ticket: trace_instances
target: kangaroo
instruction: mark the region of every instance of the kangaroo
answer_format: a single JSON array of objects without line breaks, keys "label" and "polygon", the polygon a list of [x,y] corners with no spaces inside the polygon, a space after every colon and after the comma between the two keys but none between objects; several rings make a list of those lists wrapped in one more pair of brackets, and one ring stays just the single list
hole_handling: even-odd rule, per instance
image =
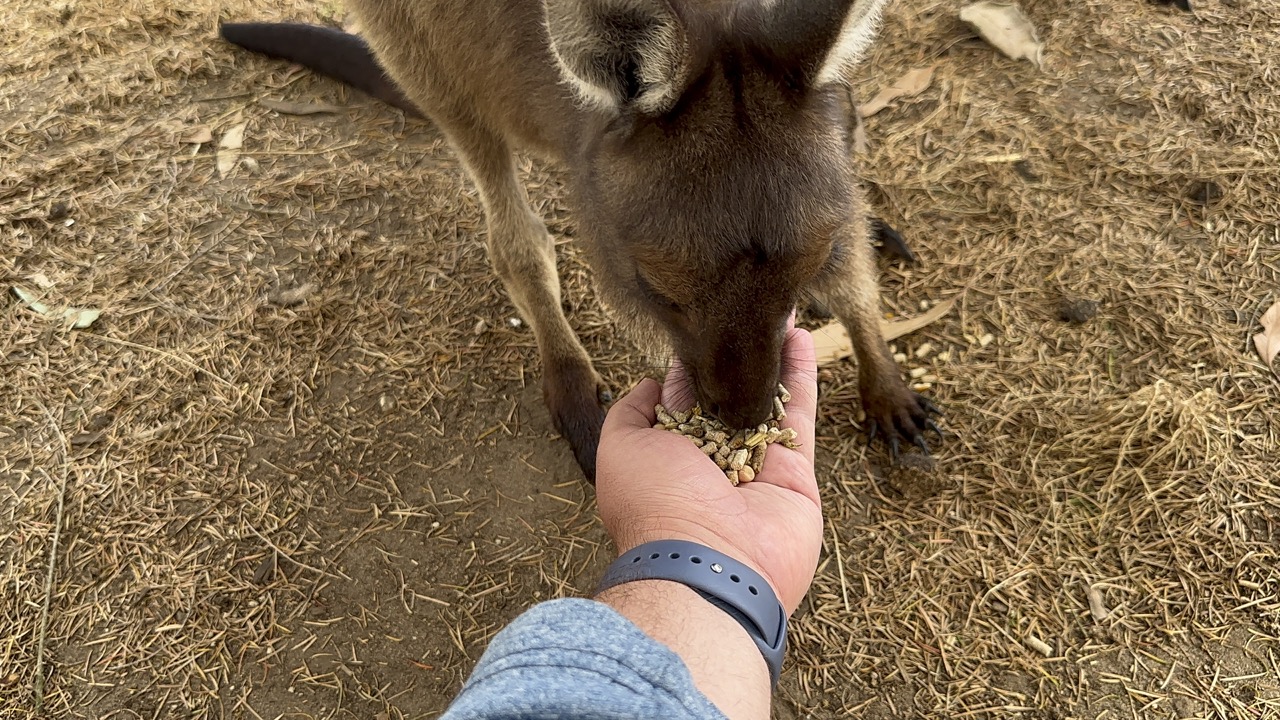
[{"label": "kangaroo", "polygon": [[[875,36],[882,0],[350,0],[369,42],[332,29],[288,24],[224,24],[222,37],[247,49],[300,62],[356,85],[407,111],[425,115],[443,131],[478,188],[486,217],[488,256],[517,310],[533,330],[540,353],[544,402],[588,480],[594,480],[596,446],[610,395],[562,310],[552,238],[531,209],[512,157],[518,147],[566,168],[569,199],[600,296],[623,328],[642,345],[659,342],[684,363],[698,403],[732,427],[753,427],[769,416],[780,373],[787,318],[800,301],[812,300],[838,317],[852,337],[871,442],[882,433],[895,459],[904,440],[927,450],[925,431],[941,432],[930,416],[937,408],[904,384],[879,329],[879,295],[862,190],[849,168],[849,116],[842,101],[846,74]],[[381,71],[370,73],[370,49]]]}]

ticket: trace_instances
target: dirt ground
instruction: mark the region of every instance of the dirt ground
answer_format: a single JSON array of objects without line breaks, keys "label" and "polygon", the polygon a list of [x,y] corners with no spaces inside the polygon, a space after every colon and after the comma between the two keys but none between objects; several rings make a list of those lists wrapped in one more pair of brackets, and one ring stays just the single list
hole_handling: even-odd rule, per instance
[{"label": "dirt ground", "polygon": [[[214,36],[218,19],[342,20],[342,7],[328,1],[9,0],[0,7],[0,596],[0,718],[429,718],[441,712],[497,630],[536,600],[588,593],[611,552],[586,486],[541,406],[534,342],[487,269],[478,199],[438,131],[327,80],[223,46]],[[937,65],[930,87],[866,120],[868,152],[857,158],[879,212],[908,237],[922,264],[882,263],[885,312],[911,318],[926,304],[956,298],[952,313],[895,345],[929,375],[953,437],[936,448],[935,461],[891,471],[882,448],[866,450],[851,362],[823,369],[819,457],[828,535],[817,583],[795,619],[777,717],[1280,718],[1280,582],[1279,381],[1251,349],[1260,314],[1280,297],[1280,7],[1267,0],[1198,0],[1194,16],[1141,0],[1025,1],[1046,42],[1043,67],[1001,57],[957,20],[958,1],[898,0],[854,87],[862,102],[910,69]],[[537,208],[562,243],[561,268],[571,320],[617,390],[660,368],[629,349],[593,296],[555,173],[534,163],[525,170]],[[79,331],[31,311],[9,289],[37,289],[51,305],[101,308],[98,321]],[[205,128],[215,140],[246,122],[242,158],[221,175]],[[338,105],[335,113],[297,116],[266,108],[261,99]],[[1079,324],[1058,317],[1063,300],[1097,300],[1097,315]]]}]

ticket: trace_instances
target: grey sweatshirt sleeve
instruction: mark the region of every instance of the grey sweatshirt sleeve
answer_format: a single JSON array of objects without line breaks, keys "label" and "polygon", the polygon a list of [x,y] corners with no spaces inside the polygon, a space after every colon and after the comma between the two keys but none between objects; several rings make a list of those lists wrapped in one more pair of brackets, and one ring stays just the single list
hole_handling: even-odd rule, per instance
[{"label": "grey sweatshirt sleeve", "polygon": [[580,599],[559,599],[535,605],[495,636],[461,692],[440,720],[565,718],[618,719],[645,718],[683,720],[725,720],[725,716],[695,687],[688,669],[677,655],[603,603]]}]

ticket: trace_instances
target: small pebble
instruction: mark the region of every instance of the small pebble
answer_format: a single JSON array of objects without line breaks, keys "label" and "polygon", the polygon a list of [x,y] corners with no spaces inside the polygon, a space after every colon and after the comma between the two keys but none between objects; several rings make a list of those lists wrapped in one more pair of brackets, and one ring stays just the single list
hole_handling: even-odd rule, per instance
[{"label": "small pebble", "polygon": [[57,201],[50,209],[46,219],[56,222],[70,216],[70,205],[65,201]]}]

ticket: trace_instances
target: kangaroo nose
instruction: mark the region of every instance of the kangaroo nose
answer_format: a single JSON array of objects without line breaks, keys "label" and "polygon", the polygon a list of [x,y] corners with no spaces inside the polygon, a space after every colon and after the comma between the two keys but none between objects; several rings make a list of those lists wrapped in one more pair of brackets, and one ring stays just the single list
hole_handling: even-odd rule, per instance
[{"label": "kangaroo nose", "polygon": [[770,416],[773,408],[772,395],[761,401],[752,400],[736,402],[713,403],[713,413],[724,423],[729,427],[738,429],[753,428],[767,420]]}]

